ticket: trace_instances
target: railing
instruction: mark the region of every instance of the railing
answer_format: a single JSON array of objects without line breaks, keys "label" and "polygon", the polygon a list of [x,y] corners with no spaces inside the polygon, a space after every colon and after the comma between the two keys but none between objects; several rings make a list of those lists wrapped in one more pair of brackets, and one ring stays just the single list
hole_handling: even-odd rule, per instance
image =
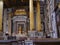
[{"label": "railing", "polygon": [[0,45],[59,45],[60,43],[60,39],[33,39],[33,38],[29,40],[0,40]]}]

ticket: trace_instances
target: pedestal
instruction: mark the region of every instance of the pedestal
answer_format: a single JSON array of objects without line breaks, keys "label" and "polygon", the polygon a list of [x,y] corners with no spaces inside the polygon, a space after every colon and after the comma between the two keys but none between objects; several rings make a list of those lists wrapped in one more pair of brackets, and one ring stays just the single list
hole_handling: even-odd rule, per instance
[{"label": "pedestal", "polygon": [[36,31],[28,31],[28,36],[31,37],[36,37]]},{"label": "pedestal", "polygon": [[38,32],[38,38],[43,38],[43,32]]}]

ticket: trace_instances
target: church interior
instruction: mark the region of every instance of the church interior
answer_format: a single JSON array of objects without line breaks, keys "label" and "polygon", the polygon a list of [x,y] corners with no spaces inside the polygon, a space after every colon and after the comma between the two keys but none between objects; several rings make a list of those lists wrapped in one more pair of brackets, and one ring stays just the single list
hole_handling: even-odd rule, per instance
[{"label": "church interior", "polygon": [[34,45],[46,45],[44,44],[49,45],[59,45],[60,43],[60,0],[0,0],[0,45],[6,45],[4,44],[9,45],[31,45],[29,44]]},{"label": "church interior", "polygon": [[[13,35],[14,32],[15,34],[22,33],[20,34],[26,33],[28,36],[29,31],[33,32],[37,32],[35,31],[43,33],[41,34],[43,37],[44,27],[44,18],[43,20],[44,16],[44,2],[43,1],[39,1],[27,0],[17,0],[19,1],[15,0],[4,0],[4,2],[3,6],[4,4],[3,9],[3,21],[4,19],[3,24],[3,32],[6,32],[4,33],[8,32],[10,34],[8,35]],[[41,8],[41,9],[40,10],[40,8]]]},{"label": "church interior", "polygon": [[0,1],[1,5],[0,3],[1,6],[0,11],[1,12],[0,15],[1,13],[0,18],[0,32],[4,33],[3,34],[4,37],[7,32],[10,36],[18,36],[16,37],[21,36],[25,37],[24,36],[28,37],[32,37],[47,38],[59,38],[60,36],[60,32],[59,34],[60,30],[60,27],[59,29],[60,24],[58,23],[60,23],[59,18],[60,20],[59,14],[59,10],[60,2],[59,4],[60,1],[58,0],[59,1],[55,0],[53,1],[43,0],[2,0],[4,1]]}]

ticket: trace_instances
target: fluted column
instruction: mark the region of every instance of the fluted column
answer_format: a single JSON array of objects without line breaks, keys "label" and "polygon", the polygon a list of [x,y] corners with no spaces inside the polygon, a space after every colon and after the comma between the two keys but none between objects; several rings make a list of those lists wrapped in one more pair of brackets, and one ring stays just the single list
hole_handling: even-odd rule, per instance
[{"label": "fluted column", "polygon": [[2,21],[3,9],[3,1],[0,1],[0,31],[2,31]]},{"label": "fluted column", "polygon": [[41,31],[41,22],[40,11],[40,3],[41,2],[37,1],[37,4],[36,13],[37,11],[36,16],[36,30]]},{"label": "fluted column", "polygon": [[34,16],[33,5],[33,0],[29,0],[29,10],[30,14],[29,12],[30,20],[30,30],[32,31],[34,28]]}]

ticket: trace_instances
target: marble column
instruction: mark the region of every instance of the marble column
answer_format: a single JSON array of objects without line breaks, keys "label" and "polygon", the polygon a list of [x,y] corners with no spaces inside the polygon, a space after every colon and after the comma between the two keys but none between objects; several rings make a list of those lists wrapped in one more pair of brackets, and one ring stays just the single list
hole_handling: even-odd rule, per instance
[{"label": "marble column", "polygon": [[29,10],[30,22],[30,30],[31,32],[34,28],[34,15],[33,4],[33,0],[29,0]]},{"label": "marble column", "polygon": [[9,14],[8,25],[8,31],[11,36],[11,13]]},{"label": "marble column", "polygon": [[2,31],[2,21],[3,9],[3,1],[0,1],[0,31]]},{"label": "marble column", "polygon": [[41,2],[37,1],[37,4],[36,13],[37,11],[36,16],[36,30],[41,31],[41,22],[40,11],[40,3]]}]

